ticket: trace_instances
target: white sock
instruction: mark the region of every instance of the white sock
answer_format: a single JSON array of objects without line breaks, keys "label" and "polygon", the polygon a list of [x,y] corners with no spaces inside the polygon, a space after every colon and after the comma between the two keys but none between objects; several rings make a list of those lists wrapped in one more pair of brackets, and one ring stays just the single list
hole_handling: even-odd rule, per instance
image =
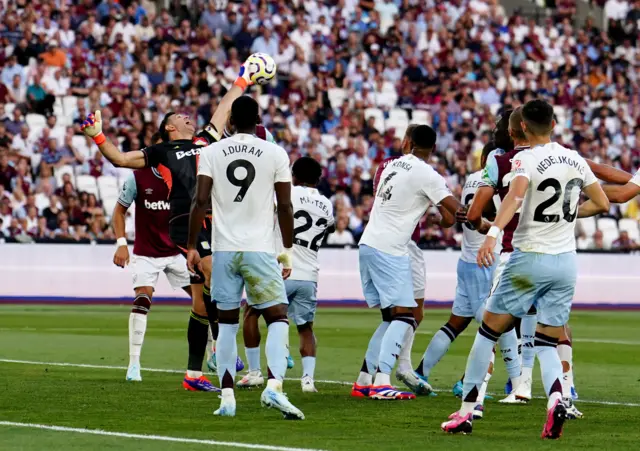
[{"label": "white sock", "polygon": [[[558,344],[557,349],[558,354],[560,359],[563,364],[563,368],[562,389],[564,397],[571,397],[571,388],[573,385],[573,376],[572,353],[572,346],[562,342],[562,344]],[[564,369],[564,364],[565,362],[569,365],[569,370],[565,372]]]},{"label": "white sock", "polygon": [[202,376],[203,374],[201,371],[187,370],[187,376],[190,378],[198,378]]},{"label": "white sock", "polygon": [[129,365],[135,364],[139,364],[141,351],[147,326],[147,315],[139,313],[135,313],[131,312],[129,319],[129,350],[130,360]]},{"label": "white sock", "polygon": [[[492,372],[487,372],[483,382],[480,387],[478,394],[477,403],[481,404],[482,406],[484,403],[485,397],[488,385],[489,382],[492,376]],[[495,362],[495,351],[492,356],[490,366],[493,366]]]},{"label": "white sock", "polygon": [[223,400],[226,399],[235,399],[234,394],[234,390],[231,388],[224,388],[222,389],[221,390],[221,397]]},{"label": "white sock", "polygon": [[375,380],[373,385],[376,386],[380,386],[391,385],[390,379],[390,375],[385,373],[379,372],[376,375]]},{"label": "white sock", "polygon": [[522,367],[522,371],[521,376],[522,376],[521,380],[523,381],[529,379],[527,380],[532,380],[533,368],[527,367]]},{"label": "white sock", "polygon": [[363,372],[361,371],[357,379],[356,384],[362,386],[368,386],[372,385],[373,381],[373,376],[367,372]]},{"label": "white sock", "polygon": [[409,372],[413,370],[413,366],[411,360],[411,355],[412,347],[415,335],[415,331],[411,328],[407,330],[405,335],[401,351],[398,358],[398,363],[397,372],[402,373]]},{"label": "white sock", "polygon": [[210,326],[208,330],[208,335],[206,351],[206,356],[207,360],[208,360],[213,352],[213,339],[212,334]]},{"label": "white sock", "polygon": [[309,376],[313,379],[314,377],[316,361],[316,357],[312,356],[308,356],[306,357],[302,357],[302,367],[303,371],[302,372],[303,376]]},{"label": "white sock", "polygon": [[245,347],[245,353],[248,367],[248,371],[260,371],[261,367],[260,362],[260,347],[251,348]]}]

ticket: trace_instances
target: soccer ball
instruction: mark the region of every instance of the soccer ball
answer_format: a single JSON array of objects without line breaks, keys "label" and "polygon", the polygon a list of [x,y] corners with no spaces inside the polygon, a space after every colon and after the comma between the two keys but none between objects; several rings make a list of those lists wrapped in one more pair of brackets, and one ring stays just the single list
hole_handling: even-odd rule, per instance
[{"label": "soccer ball", "polygon": [[254,53],[248,57],[247,64],[251,80],[256,84],[263,85],[267,84],[276,74],[276,64],[272,57],[264,53]]}]

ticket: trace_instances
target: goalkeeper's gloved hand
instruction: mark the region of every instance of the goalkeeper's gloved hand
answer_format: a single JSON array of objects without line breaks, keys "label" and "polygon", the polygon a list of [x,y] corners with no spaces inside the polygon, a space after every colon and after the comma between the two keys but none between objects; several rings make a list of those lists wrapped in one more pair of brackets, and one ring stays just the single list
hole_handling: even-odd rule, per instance
[{"label": "goalkeeper's gloved hand", "polygon": [[234,85],[238,86],[243,89],[245,89],[249,86],[253,84],[253,82],[250,77],[250,73],[249,71],[248,64],[246,61],[241,65],[237,79],[235,80]]},{"label": "goalkeeper's gloved hand", "polygon": [[86,119],[83,123],[81,127],[82,130],[85,135],[91,137],[97,145],[102,144],[106,139],[105,135],[102,132],[102,128],[101,111],[97,109],[94,114],[89,114]]}]

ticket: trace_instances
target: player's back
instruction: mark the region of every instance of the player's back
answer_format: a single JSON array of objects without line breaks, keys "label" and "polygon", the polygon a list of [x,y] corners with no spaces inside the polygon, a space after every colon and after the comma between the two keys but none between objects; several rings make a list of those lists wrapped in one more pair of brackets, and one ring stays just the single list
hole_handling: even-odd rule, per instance
[{"label": "player's back", "polygon": [[200,154],[200,174],[209,175],[213,180],[212,200],[215,229],[215,251],[252,251],[273,253],[275,240],[274,229],[274,184],[278,182],[290,182],[289,158],[284,149],[275,144],[267,142],[253,135],[239,133],[231,137],[203,148]]},{"label": "player's back", "polygon": [[[473,229],[469,223],[465,223],[462,228],[463,230],[462,251],[461,260],[472,263],[476,262],[477,256],[477,252],[483,243],[486,236],[481,234]],[[484,186],[482,170],[469,175],[464,185],[461,196],[464,205],[469,205],[479,187]],[[495,249],[496,254],[501,252],[502,246],[499,242]]]},{"label": "player's back", "polygon": [[414,155],[409,154],[390,162],[382,172],[369,222],[364,231],[360,243],[393,255],[406,255],[408,243],[420,217],[424,214],[430,203],[437,204],[443,199],[451,194],[443,178],[429,165]]},{"label": "player's back", "polygon": [[548,143],[522,152],[514,159],[513,166],[514,176],[525,175],[529,180],[529,187],[523,202],[518,226],[514,234],[513,245],[522,251],[555,254],[576,251],[574,232],[581,188],[595,182],[595,177],[584,159],[575,151],[570,150],[556,143]]},{"label": "player's back", "polygon": [[293,269],[289,280],[306,280],[316,282],[319,268],[318,259],[318,250],[327,230],[334,222],[333,213],[333,207],[330,201],[315,188],[300,186],[293,186],[292,191],[292,203],[294,212]]}]

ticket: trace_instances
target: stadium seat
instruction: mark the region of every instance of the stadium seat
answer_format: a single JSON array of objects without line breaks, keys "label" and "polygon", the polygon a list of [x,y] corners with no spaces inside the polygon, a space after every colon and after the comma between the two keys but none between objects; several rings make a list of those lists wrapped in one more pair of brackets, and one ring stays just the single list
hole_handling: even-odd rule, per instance
[{"label": "stadium seat", "polygon": [[386,92],[384,91],[376,95],[376,102],[378,107],[382,107],[386,109],[393,108],[397,103],[398,94],[394,92]]},{"label": "stadium seat", "polygon": [[268,107],[271,100],[272,96],[268,94],[263,94],[259,96],[258,101],[259,105],[262,110],[267,110]]},{"label": "stadium seat", "polygon": [[333,109],[336,109],[340,107],[347,96],[346,90],[339,88],[330,88],[328,92],[329,101]]},{"label": "stadium seat", "polygon": [[431,125],[431,119],[428,111],[424,110],[416,109],[414,109],[412,113],[412,118],[411,123],[422,125]]},{"label": "stadium seat", "polygon": [[89,159],[93,157],[92,151],[88,144],[84,136],[80,135],[74,135],[72,138],[72,145],[85,159]]},{"label": "stadium seat", "polygon": [[97,184],[100,196],[103,200],[109,197],[117,197],[119,193],[118,180],[115,176],[100,176],[97,180]]},{"label": "stadium seat", "polygon": [[74,179],[74,170],[73,166],[69,165],[65,165],[55,169],[55,176],[58,187],[62,187],[62,179],[64,174],[70,174],[72,178],[72,183],[77,183]]},{"label": "stadium seat", "polygon": [[491,114],[495,116],[496,114],[497,116],[498,112],[502,106],[501,104],[492,104],[489,106]]},{"label": "stadium seat", "polygon": [[582,218],[578,219],[578,223],[584,232],[586,236],[586,237],[591,238],[595,232],[596,230],[596,221],[594,217],[589,217],[585,218]]},{"label": "stadium seat", "polygon": [[620,231],[627,231],[631,239],[637,242],[640,242],[640,232],[637,219],[624,218],[619,221],[618,225]]},{"label": "stadium seat", "polygon": [[393,128],[395,131],[395,136],[399,138],[403,138],[407,128],[409,124],[408,118],[390,118],[385,122],[386,130]]},{"label": "stadium seat", "polygon": [[75,96],[64,96],[62,99],[62,108],[66,117],[73,118],[78,109],[77,106],[78,98]]},{"label": "stadium seat", "polygon": [[46,119],[43,115],[30,113],[26,115],[26,122],[31,130],[38,129],[42,130],[46,125]]},{"label": "stadium seat", "polygon": [[337,138],[333,135],[329,134],[324,134],[322,135],[321,136],[321,141],[330,151],[337,142]]},{"label": "stadium seat", "polygon": [[375,118],[375,126],[380,132],[384,132],[386,130],[385,126],[385,122],[384,115],[383,111],[378,108],[367,108],[364,112],[365,120],[368,120],[368,118],[373,117]]},{"label": "stadium seat", "polygon": [[92,176],[88,175],[78,175],[76,178],[76,187],[78,192],[87,192],[95,195],[99,198],[98,184],[97,186],[96,178]]},{"label": "stadium seat", "polygon": [[406,110],[401,108],[393,108],[389,113],[389,120],[404,120],[409,121],[409,116]]},{"label": "stadium seat", "polygon": [[115,197],[111,196],[102,199],[102,204],[105,211],[105,213],[108,219],[111,220],[112,213],[117,203],[118,198],[117,196]]},{"label": "stadium seat", "polygon": [[606,217],[604,218],[598,218],[597,223],[598,230],[602,231],[603,237],[603,241],[606,248],[610,247],[612,242],[619,237],[618,225],[616,220],[612,218]]},{"label": "stadium seat", "polygon": [[8,103],[4,105],[6,117],[12,117],[13,112],[15,108],[15,104],[13,103]]}]

